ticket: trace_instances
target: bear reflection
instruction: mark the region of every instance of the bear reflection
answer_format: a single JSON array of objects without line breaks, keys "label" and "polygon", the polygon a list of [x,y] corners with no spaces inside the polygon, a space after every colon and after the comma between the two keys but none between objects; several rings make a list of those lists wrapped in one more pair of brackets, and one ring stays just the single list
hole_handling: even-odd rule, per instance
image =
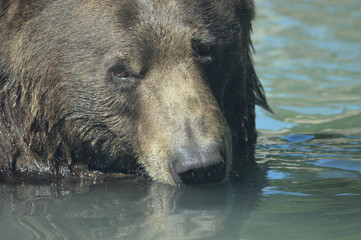
[{"label": "bear reflection", "polygon": [[75,184],[58,184],[37,186],[33,185],[19,185],[5,186],[0,201],[2,208],[3,222],[1,226],[2,236],[7,239],[22,238],[36,238],[97,239],[233,239],[237,239],[243,223],[257,203],[260,188],[230,184],[231,183],[214,186],[199,186],[177,187],[151,182],[134,182],[134,179],[128,179],[96,184],[83,182]]}]

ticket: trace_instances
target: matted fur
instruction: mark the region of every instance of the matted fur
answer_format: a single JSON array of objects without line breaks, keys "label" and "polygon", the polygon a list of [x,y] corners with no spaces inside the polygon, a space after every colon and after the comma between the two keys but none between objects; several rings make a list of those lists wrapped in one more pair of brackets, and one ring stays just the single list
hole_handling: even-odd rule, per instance
[{"label": "matted fur", "polygon": [[[251,56],[251,22],[254,16],[254,6],[252,0],[106,0],[102,1],[80,0],[18,0],[10,1],[0,0],[0,173],[3,178],[85,176],[93,171],[108,173],[128,173],[145,172],[154,179],[166,183],[175,184],[169,169],[169,162],[175,149],[191,145],[207,150],[207,146],[215,145],[223,152],[228,171],[232,168],[237,175],[240,150],[251,149],[256,140],[255,123],[255,103],[268,109],[262,88],[255,73]],[[114,73],[122,77],[113,77]]]}]

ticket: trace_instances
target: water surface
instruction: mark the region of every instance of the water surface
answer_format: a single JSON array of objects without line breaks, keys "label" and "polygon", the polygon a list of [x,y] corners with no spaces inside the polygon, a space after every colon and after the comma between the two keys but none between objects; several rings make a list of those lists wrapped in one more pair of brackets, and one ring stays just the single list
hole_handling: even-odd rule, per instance
[{"label": "water surface", "polygon": [[120,180],[44,183],[2,184],[0,188],[0,239],[228,239],[233,240],[302,239],[361,239],[361,32],[361,2],[354,0],[337,1],[333,0],[271,1],[257,0],[257,19],[254,24],[254,44],[257,52],[254,56],[257,72],[265,88],[275,116],[257,108],[257,125],[260,132],[255,157],[260,169],[255,169],[249,180],[238,184],[228,183],[221,185],[178,188],[160,184],[138,181],[134,179]]}]

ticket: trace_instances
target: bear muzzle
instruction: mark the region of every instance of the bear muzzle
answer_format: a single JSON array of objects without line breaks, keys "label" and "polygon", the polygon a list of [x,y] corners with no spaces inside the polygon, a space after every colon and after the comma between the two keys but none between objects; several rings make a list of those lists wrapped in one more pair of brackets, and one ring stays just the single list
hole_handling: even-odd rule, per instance
[{"label": "bear muzzle", "polygon": [[190,146],[178,148],[170,155],[174,157],[169,161],[169,168],[172,176],[176,184],[209,184],[222,182],[226,177],[227,173],[227,169],[226,158],[224,151],[220,151],[218,146],[214,144],[208,146],[202,147],[196,147]]}]

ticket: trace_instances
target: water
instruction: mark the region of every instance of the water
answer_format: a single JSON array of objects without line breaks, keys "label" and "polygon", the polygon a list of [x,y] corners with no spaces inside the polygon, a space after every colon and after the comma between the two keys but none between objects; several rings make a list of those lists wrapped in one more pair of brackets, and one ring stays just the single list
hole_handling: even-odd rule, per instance
[{"label": "water", "polygon": [[361,41],[361,2],[354,0],[337,1],[333,0],[288,0],[257,0],[257,19],[254,25],[254,44],[257,51],[254,57],[258,74],[263,83],[275,116],[257,108],[257,124],[260,134],[255,156],[260,169],[252,175],[249,181],[238,185],[228,183],[221,186],[176,188],[160,184],[135,181],[135,179],[72,183],[2,184],[0,188],[0,239],[232,239],[259,240],[288,239],[331,239],[354,240],[361,239]]}]

